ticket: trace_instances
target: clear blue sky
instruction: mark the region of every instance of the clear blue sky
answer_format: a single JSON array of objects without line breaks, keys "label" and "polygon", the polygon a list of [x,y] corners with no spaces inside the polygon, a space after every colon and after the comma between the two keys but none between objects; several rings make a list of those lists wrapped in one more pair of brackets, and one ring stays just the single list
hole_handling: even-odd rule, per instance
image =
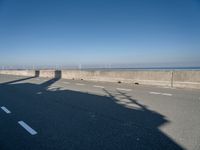
[{"label": "clear blue sky", "polygon": [[200,66],[200,1],[198,0],[112,0],[53,0],[0,0],[0,66],[5,65],[76,65],[80,64],[85,65],[98,66],[110,64],[114,66],[156,66]]}]

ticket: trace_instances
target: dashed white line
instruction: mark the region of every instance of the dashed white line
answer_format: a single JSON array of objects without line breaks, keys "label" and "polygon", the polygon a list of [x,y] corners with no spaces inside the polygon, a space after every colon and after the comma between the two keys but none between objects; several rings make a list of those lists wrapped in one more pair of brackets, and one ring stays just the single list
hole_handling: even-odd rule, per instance
[{"label": "dashed white line", "polygon": [[1,109],[8,114],[12,113],[10,112],[12,111],[10,111],[4,106],[2,106]]},{"label": "dashed white line", "polygon": [[27,131],[32,135],[36,135],[38,133],[23,121],[18,121],[19,124]]},{"label": "dashed white line", "polygon": [[65,84],[70,84],[70,82],[62,82]]},{"label": "dashed white line", "polygon": [[37,92],[38,95],[42,94],[42,92]]},{"label": "dashed white line", "polygon": [[173,95],[169,93],[165,93],[153,92],[149,92],[150,94],[159,95],[167,96],[171,96]]},{"label": "dashed white line", "polygon": [[127,91],[132,91],[132,89],[119,88],[115,88],[118,90]]},{"label": "dashed white line", "polygon": [[174,87],[166,87],[160,86],[160,88],[171,89],[177,89]]},{"label": "dashed white line", "polygon": [[172,94],[166,93],[162,93],[162,95],[167,96],[172,96]]},{"label": "dashed white line", "polygon": [[76,85],[82,85],[80,86],[85,85],[85,84],[80,83],[76,83]]},{"label": "dashed white line", "polygon": [[162,93],[154,92],[150,92],[148,93],[158,95]]},{"label": "dashed white line", "polygon": [[92,87],[100,88],[104,88],[104,86],[93,85],[95,86]]},{"label": "dashed white line", "polygon": [[53,89],[60,88],[60,86],[52,86],[48,87],[48,89]]}]

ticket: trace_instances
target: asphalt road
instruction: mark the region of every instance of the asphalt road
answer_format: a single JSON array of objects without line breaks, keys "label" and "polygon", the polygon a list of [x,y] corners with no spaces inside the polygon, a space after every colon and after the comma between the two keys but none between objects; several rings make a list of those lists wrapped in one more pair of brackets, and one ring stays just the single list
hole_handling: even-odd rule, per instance
[{"label": "asphalt road", "polygon": [[136,85],[126,84],[97,82],[78,80],[53,79],[24,77],[4,75],[0,75],[0,150],[91,150],[131,150],[135,149],[142,150],[181,150],[185,149],[192,150],[200,150],[200,93],[198,90],[184,89],[174,89],[166,87],[157,87]]}]

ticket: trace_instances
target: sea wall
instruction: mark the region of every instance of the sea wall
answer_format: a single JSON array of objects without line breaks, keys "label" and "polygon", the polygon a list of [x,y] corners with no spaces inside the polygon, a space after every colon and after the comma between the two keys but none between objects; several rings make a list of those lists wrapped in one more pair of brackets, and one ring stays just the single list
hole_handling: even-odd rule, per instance
[{"label": "sea wall", "polygon": [[55,70],[40,70],[39,73],[39,77],[41,77],[54,78],[55,76]]},{"label": "sea wall", "polygon": [[81,80],[79,79],[88,80],[98,81],[115,82],[134,83],[144,84],[149,85],[156,85],[171,86],[171,78],[172,74],[171,71],[89,71],[71,70],[62,70],[62,78],[67,79],[76,79]]},{"label": "sea wall", "polygon": [[35,76],[35,70],[0,70],[0,74],[14,75],[21,76]]},{"label": "sea wall", "polygon": [[179,71],[166,71],[160,70],[152,71],[148,70],[142,71],[103,71],[97,70],[93,71],[75,70],[38,70],[37,71],[33,70],[0,70],[0,74],[16,75],[21,76],[34,76],[38,77],[57,78],[69,79],[80,80],[87,80],[99,82],[99,81],[110,82],[120,82],[132,84],[154,85],[165,86],[175,87],[186,88],[193,88],[200,89],[200,71],[193,71],[189,70]]},{"label": "sea wall", "polygon": [[61,71],[59,70],[38,70],[38,76],[41,77],[54,78],[61,78]]},{"label": "sea wall", "polygon": [[189,88],[193,88],[200,89],[200,71],[174,71],[173,74],[172,83],[173,81],[173,85],[174,87]]}]

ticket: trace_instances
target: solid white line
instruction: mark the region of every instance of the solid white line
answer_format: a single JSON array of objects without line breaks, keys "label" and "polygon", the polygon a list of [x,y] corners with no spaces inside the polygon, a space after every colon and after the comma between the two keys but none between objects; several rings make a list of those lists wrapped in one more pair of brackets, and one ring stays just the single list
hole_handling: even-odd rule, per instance
[{"label": "solid white line", "polygon": [[81,83],[80,83],[76,83],[76,85],[86,85]]},{"label": "solid white line", "polygon": [[130,89],[118,88],[116,88],[117,90],[128,91],[133,91]]},{"label": "solid white line", "polygon": [[1,109],[8,114],[12,113],[6,108],[7,107],[2,106]]},{"label": "solid white line", "polygon": [[24,122],[22,121],[18,121],[19,124],[27,131],[32,135],[36,135],[37,133],[37,132]]},{"label": "solid white line", "polygon": [[92,87],[100,88],[104,88],[104,86],[93,85],[95,86]]}]

